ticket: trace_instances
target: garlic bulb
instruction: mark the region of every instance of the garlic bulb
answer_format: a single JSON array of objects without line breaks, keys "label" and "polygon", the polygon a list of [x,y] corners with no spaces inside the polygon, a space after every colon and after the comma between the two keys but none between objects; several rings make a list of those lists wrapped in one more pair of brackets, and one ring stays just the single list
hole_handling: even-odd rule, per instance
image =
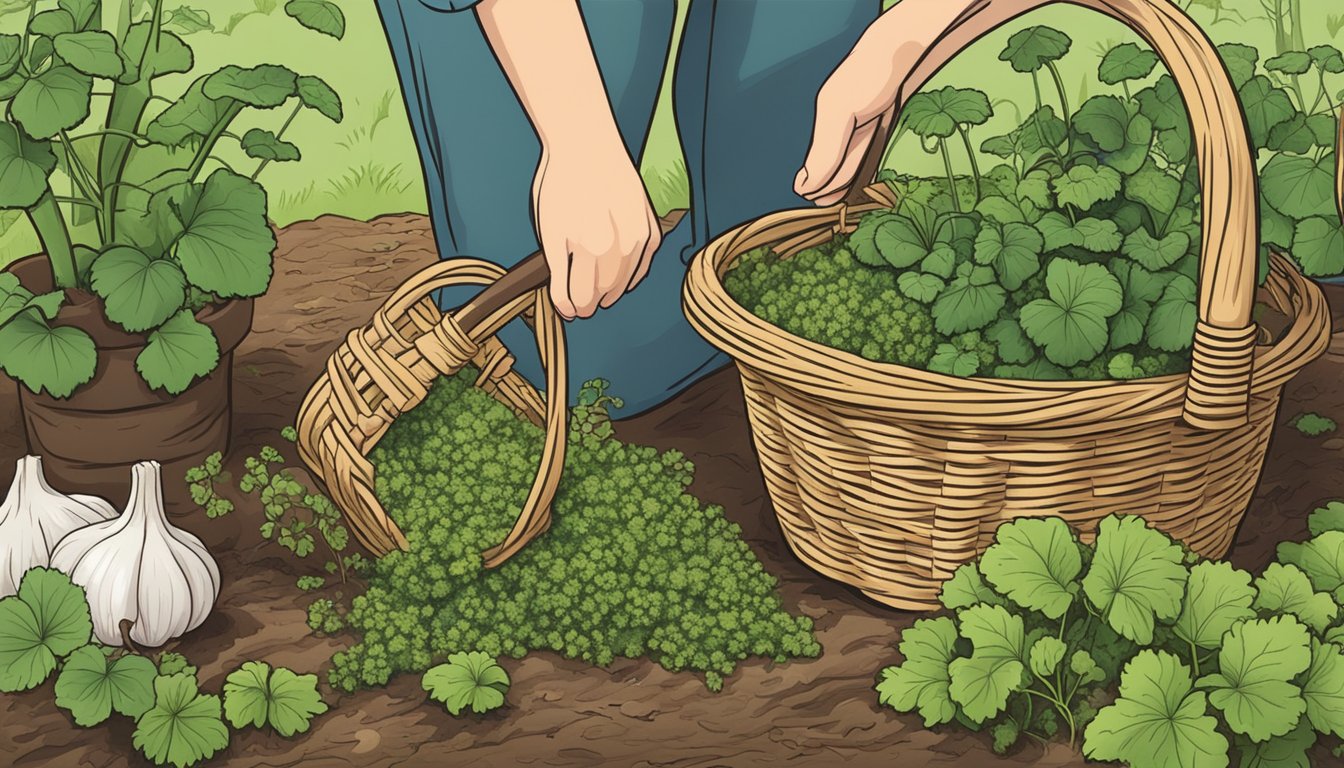
[{"label": "garlic bulb", "polygon": [[198,537],[169,524],[163,508],[159,462],[146,460],[133,466],[131,497],[127,508],[118,518],[73,532],[59,543],[51,556],[51,566],[68,574],[74,583],[86,589],[97,640],[111,646],[123,645],[121,621],[132,622],[128,637],[137,644],[155,648],[200,626],[211,612],[221,586],[216,563]]},{"label": "garlic bulb", "polygon": [[51,553],[60,540],[74,530],[116,517],[118,512],[109,502],[94,496],[61,494],[50,487],[44,476],[41,457],[26,456],[16,461],[16,470],[9,492],[0,508],[0,598],[14,595],[25,572],[31,568],[49,566]]}]

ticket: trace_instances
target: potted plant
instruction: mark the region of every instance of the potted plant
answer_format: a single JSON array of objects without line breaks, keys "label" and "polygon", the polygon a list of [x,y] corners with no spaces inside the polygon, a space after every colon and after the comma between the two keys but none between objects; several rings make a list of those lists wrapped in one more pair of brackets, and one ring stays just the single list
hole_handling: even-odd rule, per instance
[{"label": "potted plant", "polygon": [[[253,299],[268,290],[276,240],[267,217],[267,195],[255,178],[268,163],[299,160],[299,149],[283,137],[300,110],[311,109],[338,123],[343,117],[339,95],[324,82],[269,63],[249,68],[230,65],[200,75],[174,100],[157,93],[162,77],[194,72],[193,50],[164,27],[163,0],[154,1],[143,18],[132,18],[128,4],[105,10],[99,0],[32,1],[24,34],[0,37],[0,209],[23,209],[41,241],[42,254],[18,260],[0,272],[0,369],[17,381],[30,451],[42,455],[50,477],[62,490],[125,499],[134,462],[158,459],[170,476],[179,476],[215,450],[228,450],[232,354],[250,330]],[[304,26],[340,39],[345,21],[338,8],[325,0],[291,0],[285,11]],[[254,128],[239,136],[228,129],[245,109],[274,109],[294,104],[278,132]],[[223,141],[236,141],[256,165],[245,173],[235,170],[213,155]]]}]

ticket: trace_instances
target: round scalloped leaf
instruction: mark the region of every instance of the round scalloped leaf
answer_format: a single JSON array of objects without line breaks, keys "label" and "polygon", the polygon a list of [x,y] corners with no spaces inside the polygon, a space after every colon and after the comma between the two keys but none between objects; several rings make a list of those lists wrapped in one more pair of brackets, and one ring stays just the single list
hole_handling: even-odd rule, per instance
[{"label": "round scalloped leaf", "polygon": [[1331,595],[1325,592],[1316,592],[1306,574],[1294,565],[1271,563],[1255,582],[1256,592],[1253,608],[1275,614],[1292,614],[1315,631],[1322,632],[1336,619],[1338,607]]},{"label": "round scalloped leaf", "polygon": [[83,122],[89,115],[92,86],[92,78],[67,65],[54,67],[27,79],[11,101],[10,112],[14,120],[20,124],[28,135],[40,139],[50,138]]},{"label": "round scalloped leaf", "polygon": [[165,200],[183,226],[183,232],[177,241],[176,254],[190,283],[205,291],[225,297],[258,296],[265,292],[272,274],[272,253],[276,243],[274,233],[268,224],[266,193],[257,183],[223,168],[212,173],[204,184],[195,186],[176,200],[169,198]]},{"label": "round scalloped leaf", "polygon": [[997,283],[992,268],[984,266],[978,266],[953,280],[934,302],[932,312],[937,330],[945,334],[957,334],[982,328],[995,320],[1006,302],[1006,293],[1003,287]]},{"label": "round scalloped leaf", "polygon": [[480,714],[502,706],[510,683],[507,673],[500,667],[492,656],[481,652],[451,654],[447,663],[438,665],[425,672],[421,683],[431,699],[441,702],[452,715],[459,715],[469,707],[474,712]]},{"label": "round scalloped leaf", "polygon": [[949,610],[964,608],[981,603],[996,605],[1003,605],[1005,600],[985,584],[976,562],[972,561],[959,566],[948,580],[943,583],[939,596],[940,602]]},{"label": "round scalloped leaf", "polygon": [[1067,646],[1060,640],[1053,636],[1046,636],[1038,639],[1031,647],[1029,658],[1031,671],[1040,678],[1048,678],[1057,670],[1067,650]]},{"label": "round scalloped leaf", "polygon": [[114,79],[119,78],[124,74],[125,66],[120,54],[116,39],[110,33],[99,30],[60,34],[54,40],[55,52],[71,66],[78,71],[90,76]]},{"label": "round scalloped leaf", "polygon": [[999,56],[1000,60],[1009,62],[1016,71],[1025,73],[1037,71],[1051,62],[1059,60],[1069,52],[1072,42],[1070,37],[1061,31],[1041,25],[1037,25],[1022,30],[1012,36]]},{"label": "round scalloped leaf", "polygon": [[1205,694],[1193,690],[1189,669],[1174,655],[1163,651],[1142,650],[1126,665],[1121,676],[1118,699],[1113,704],[1103,708],[1086,728],[1083,749],[1085,755],[1094,760],[1110,760],[1128,763],[1133,768],[1225,768],[1228,764],[1228,742],[1217,730],[1218,720],[1208,714]]},{"label": "round scalloped leaf", "polygon": [[94,342],[85,331],[71,326],[52,327],[42,318],[27,312],[14,317],[0,329],[0,367],[11,377],[20,381],[30,390],[36,393],[43,391],[56,398],[64,398],[70,395],[76,388],[92,379],[96,369],[97,353]]},{"label": "round scalloped leaf", "polygon": [[1306,574],[1317,591],[1332,593],[1344,585],[1344,532],[1334,531],[1327,531],[1305,542],[1281,542],[1276,549],[1279,562],[1296,566]]},{"label": "round scalloped leaf", "polygon": [[1105,347],[1109,336],[1108,319],[1120,310],[1124,299],[1119,282],[1105,267],[1097,264],[1080,264],[1069,259],[1056,258],[1048,265],[1046,283],[1050,298],[1034,300],[1020,310],[1020,322],[1027,335],[1044,350],[1046,357],[1056,365],[1069,366],[1095,358]]},{"label": "round scalloped leaf", "polygon": [[1148,526],[1142,518],[1131,516],[1109,516],[1100,522],[1092,563],[1082,583],[1085,593],[1107,622],[1117,633],[1141,645],[1152,643],[1155,618],[1170,620],[1179,616],[1188,574],[1183,564],[1183,551],[1168,536]]},{"label": "round scalloped leaf", "polygon": [[212,330],[194,317],[190,309],[183,308],[148,335],[148,343],[136,357],[136,369],[151,389],[162,389],[171,394],[178,394],[184,391],[199,377],[204,377],[214,370],[219,360],[219,346]]},{"label": "round scalloped leaf", "polygon": [[1044,239],[1036,228],[1028,224],[1013,222],[1002,224],[995,222],[987,222],[975,239],[974,259],[980,264],[992,266],[1002,286],[1009,291],[1017,291],[1026,280],[1040,270],[1040,257],[1044,248]]},{"label": "round scalloped leaf", "polygon": [[948,86],[937,90],[919,92],[912,96],[902,110],[902,116],[910,130],[918,136],[944,138],[951,137],[961,125],[979,125],[985,123],[993,113],[988,97],[979,91]]},{"label": "round scalloped leaf", "polygon": [[1199,678],[1199,687],[1210,689],[1209,702],[1222,712],[1233,731],[1244,734],[1257,741],[1287,734],[1294,728],[1307,706],[1300,688],[1291,681],[1311,666],[1311,637],[1306,627],[1290,615],[1271,619],[1244,621],[1231,628],[1220,642],[1218,673]]},{"label": "round scalloped leaf", "polygon": [[289,0],[285,6],[285,13],[307,28],[341,40],[345,34],[346,20],[339,6],[326,0]]},{"label": "round scalloped leaf", "polygon": [[1197,317],[1195,302],[1198,289],[1194,281],[1184,275],[1178,275],[1168,282],[1161,296],[1154,305],[1147,322],[1145,336],[1149,345],[1156,349],[1169,352],[1177,352],[1192,346]]},{"label": "round scalloped leaf", "polygon": [[1344,652],[1338,644],[1312,641],[1311,664],[1304,678],[1302,694],[1306,704],[1306,717],[1318,731],[1344,737]]},{"label": "round scalloped leaf", "polygon": [[1301,267],[1304,274],[1312,277],[1341,275],[1344,271],[1344,229],[1337,218],[1328,218],[1316,216],[1297,222],[1291,252]]},{"label": "round scalloped leaf", "polygon": [[113,710],[135,720],[154,705],[153,682],[158,673],[152,661],[145,657],[134,654],[128,654],[111,661],[99,646],[87,645],[78,649],[67,658],[55,684],[55,699],[57,706],[69,710],[77,725],[88,727],[99,724],[108,718]]},{"label": "round scalloped leaf", "polygon": [[48,189],[49,177],[56,167],[57,159],[48,142],[30,139],[14,124],[0,121],[0,209],[13,208],[24,208],[34,205]]},{"label": "round scalloped leaf", "polygon": [[1334,152],[1330,152],[1319,158],[1281,154],[1274,155],[1265,166],[1261,174],[1261,186],[1264,199],[1278,211],[1297,220],[1318,216],[1339,222],[1334,194],[1335,180]]},{"label": "round scalloped leaf", "polygon": [[1309,517],[1308,522],[1309,529],[1314,537],[1328,531],[1344,531],[1344,501],[1335,500],[1327,503],[1324,507],[1320,507],[1314,510]]},{"label": "round scalloped leaf", "polygon": [[103,252],[94,262],[91,269],[91,284],[94,292],[103,298],[106,317],[132,333],[146,331],[163,323],[181,309],[186,298],[186,278],[176,262],[165,258],[155,260],[133,246],[114,245]]},{"label": "round scalloped leaf", "polygon": [[297,93],[304,106],[317,111],[336,123],[340,123],[343,119],[343,109],[341,99],[334,89],[321,79],[314,76],[300,76],[297,80]]},{"label": "round scalloped leaf", "polygon": [[229,65],[206,77],[203,86],[203,94],[208,98],[216,100],[231,99],[259,108],[275,108],[297,93],[297,75],[287,68],[278,65],[262,64],[249,69]]},{"label": "round scalloped leaf", "polygon": [[901,712],[919,711],[926,727],[949,722],[956,716],[956,706],[949,694],[950,679],[949,664],[955,655],[954,647],[958,637],[957,628],[951,618],[943,616],[931,619],[919,619],[901,634],[900,650],[905,660],[899,665],[883,669],[876,687],[879,697],[879,703]]},{"label": "round scalloped leaf", "polygon": [[83,589],[73,584],[65,574],[47,568],[37,567],[24,572],[17,595],[0,599],[0,691],[11,692],[30,689],[44,682],[55,668],[58,658],[67,656],[90,641],[92,634],[92,621]]},{"label": "round scalloped leaf", "polygon": [[995,541],[981,557],[980,568],[986,579],[999,591],[1024,608],[1039,611],[1051,619],[1059,619],[1073,603],[1073,589],[1082,570],[1082,562],[1077,540],[1061,518],[1023,518],[1001,525],[995,535]]},{"label": "round scalloped leaf", "polygon": [[1133,43],[1124,43],[1110,49],[1105,55],[1100,63],[1098,72],[1101,82],[1111,85],[1115,85],[1125,81],[1144,79],[1151,73],[1159,61],[1157,54],[1150,49],[1143,48]]},{"label": "round scalloped leaf", "polygon": [[1251,573],[1232,567],[1228,562],[1201,562],[1191,568],[1183,609],[1174,626],[1175,635],[1197,647],[1210,649],[1219,647],[1225,634],[1235,625],[1256,615],[1250,607],[1257,594],[1251,585]]},{"label": "round scalloped leaf", "polygon": [[948,689],[952,699],[961,706],[967,717],[976,722],[983,722],[998,715],[1004,709],[1009,695],[1022,689],[1026,655],[1026,637],[1022,617],[1009,612],[1004,607],[981,604],[962,610],[959,615],[961,635],[972,642],[973,648],[972,656],[953,659],[949,665],[951,683]]},{"label": "round scalloped leaf", "polygon": [[155,705],[139,718],[132,739],[133,746],[142,751],[147,758],[158,765],[172,765],[176,768],[185,768],[207,759],[228,746],[229,732],[221,717],[221,705],[219,696],[201,694],[193,677],[184,672],[154,679]]},{"label": "round scalloped leaf", "polygon": [[290,142],[282,140],[275,133],[264,129],[254,128],[249,130],[241,137],[240,145],[244,152],[251,158],[273,161],[296,161],[301,158],[301,154],[297,146]]}]

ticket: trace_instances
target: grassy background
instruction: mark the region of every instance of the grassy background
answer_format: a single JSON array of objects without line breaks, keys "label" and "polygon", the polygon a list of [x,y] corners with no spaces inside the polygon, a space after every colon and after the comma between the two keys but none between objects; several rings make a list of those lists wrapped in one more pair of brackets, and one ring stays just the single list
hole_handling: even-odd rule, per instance
[{"label": "grassy background", "polygon": [[[281,225],[330,213],[361,219],[394,212],[425,212],[425,200],[421,172],[391,58],[373,2],[341,2],[347,17],[347,35],[342,42],[303,30],[284,15],[283,0],[166,0],[169,10],[182,6],[206,8],[213,28],[190,31],[181,25],[170,26],[195,48],[198,74],[228,64],[278,63],[325,79],[342,94],[346,113],[343,124],[333,124],[310,110],[301,114],[287,135],[304,153],[300,163],[271,163],[260,178],[269,191],[272,216]],[[1122,25],[1087,10],[1061,5],[1034,13],[985,38],[945,68],[930,86],[972,85],[990,92],[996,100],[996,119],[974,133],[976,142],[1010,128],[1018,107],[1032,102],[1031,80],[996,58],[1012,32],[1030,24],[1045,23],[1067,31],[1074,39],[1073,51],[1060,63],[1074,108],[1088,96],[1111,90],[1095,79],[1100,54],[1113,44],[1138,39]],[[669,68],[642,168],[652,198],[660,213],[686,204],[686,180],[671,109]],[[1193,0],[1190,12],[1218,42],[1245,42],[1272,56],[1274,31],[1260,0]],[[1336,0],[1302,0],[1308,46],[1333,40],[1338,46],[1344,33],[1333,24],[1344,23],[1344,7]],[[13,212],[0,212],[0,263],[33,251],[37,244],[24,218]],[[941,174],[940,160],[924,153],[914,139],[901,140],[889,157],[889,165],[904,172]],[[234,125],[237,135],[254,126],[276,130],[289,111],[248,112]],[[27,4],[18,0],[0,0],[0,31],[14,31],[22,26]],[[177,95],[196,75],[165,77],[161,93]],[[254,165],[232,146],[218,153],[247,173]],[[683,14],[687,0],[678,0]]]}]

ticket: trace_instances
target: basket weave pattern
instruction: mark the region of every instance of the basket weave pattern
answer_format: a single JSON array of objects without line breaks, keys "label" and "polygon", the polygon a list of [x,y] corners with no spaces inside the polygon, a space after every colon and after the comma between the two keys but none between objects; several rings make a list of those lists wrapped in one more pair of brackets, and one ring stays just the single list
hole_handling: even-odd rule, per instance
[{"label": "basket weave pattern", "polygon": [[[721,279],[740,255],[767,244],[784,257],[850,230],[859,214],[895,203],[885,184],[867,189],[871,202],[771,214],[734,229],[712,242],[692,263],[683,295],[688,318],[703,336],[736,359],[765,481],[786,538],[797,555],[815,569],[895,608],[934,609],[942,581],[988,546],[998,524],[1020,516],[1061,516],[1088,540],[1101,518],[1113,513],[1138,514],[1208,558],[1226,554],[1259,479],[1283,386],[1302,366],[1325,352],[1330,321],[1322,293],[1285,258],[1274,255],[1263,299],[1292,320],[1276,340],[1251,323],[1257,246],[1254,169],[1239,104],[1210,43],[1180,11],[1164,0],[1086,0],[1081,3],[1121,19],[1143,34],[1163,58],[1187,100],[1201,171],[1204,231],[1198,319],[1190,374],[1119,382],[966,379],[870,360],[797,337],[754,316],[726,294]],[[968,43],[1004,21],[1048,2],[1025,0],[973,10],[932,52],[903,99]]]}]

